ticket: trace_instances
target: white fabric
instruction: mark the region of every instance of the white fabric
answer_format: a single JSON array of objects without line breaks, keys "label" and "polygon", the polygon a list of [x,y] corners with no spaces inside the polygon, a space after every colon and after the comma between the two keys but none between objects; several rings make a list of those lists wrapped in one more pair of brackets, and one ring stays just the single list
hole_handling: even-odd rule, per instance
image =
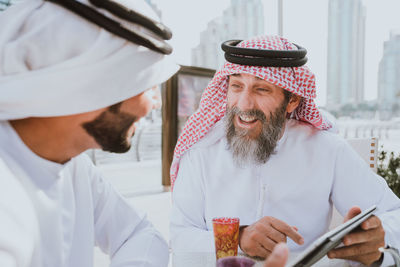
[{"label": "white fabric", "polygon": [[277,145],[276,152],[264,165],[238,167],[233,161],[231,153],[228,149],[222,119],[206,136],[182,156],[181,163],[173,194],[173,206],[171,216],[171,245],[174,252],[189,251],[198,251],[211,252],[215,250],[212,229],[212,217],[240,217],[240,225],[250,225],[264,216],[272,216],[298,228],[305,241],[301,247],[289,239],[288,244],[291,252],[299,252],[328,230],[333,204],[341,214],[345,215],[352,205],[359,205],[363,210],[377,203],[378,209],[377,214],[381,218],[386,233],[385,242],[395,247],[400,247],[400,201],[391,191],[384,180],[371,171],[369,167],[344,140],[335,134],[325,131],[320,131],[304,123],[292,120],[287,123],[285,133]]},{"label": "white fabric", "polygon": [[[0,264],[3,267],[15,266],[44,267],[86,267],[93,266],[93,249],[95,245],[99,246],[104,252],[110,255],[112,267],[133,266],[167,266],[169,254],[167,244],[143,214],[139,213],[128,204],[113,188],[109,183],[102,179],[101,175],[84,153],[74,158],[64,165],[51,162],[39,157],[26,147],[12,127],[6,122],[0,122],[0,156],[17,179],[11,179],[20,184],[15,191],[19,190],[19,194],[15,198],[21,202],[27,197],[33,206],[38,219],[37,238],[31,237],[30,233],[35,229],[33,224],[32,229],[26,229],[27,235],[23,233],[16,235],[12,232],[5,232],[2,221],[2,231],[0,235],[0,246],[4,237],[16,237],[15,243],[19,246],[7,254],[13,259],[7,264]],[[29,210],[29,206],[20,209],[14,203],[11,210],[16,216],[16,221],[25,216],[25,211]],[[0,196],[6,193],[13,187],[9,185],[0,187]],[[29,253],[37,260],[30,264],[26,264]],[[24,224],[35,223],[34,216],[27,216],[29,220]],[[0,218],[3,218],[2,212],[8,207],[0,206]],[[32,241],[35,249],[32,254]],[[16,228],[24,230],[23,226]]]},{"label": "white fabric", "polygon": [[30,266],[30,263],[38,260],[34,257],[35,246],[38,239],[38,221],[32,205],[29,199],[26,195],[20,184],[2,159],[0,157],[0,218],[2,233],[0,236],[0,266],[9,267],[21,267]]},{"label": "white fabric", "polygon": [[[6,120],[22,118],[33,116],[42,117],[68,115],[90,111],[111,105],[136,95],[147,89],[164,82],[178,70],[178,66],[170,58],[115,36],[94,24],[55,4],[41,0],[29,0],[12,6],[5,11],[0,13],[0,23],[3,27],[0,32],[0,120]],[[127,1],[136,10],[150,17],[157,18],[145,4],[143,0]]]}]

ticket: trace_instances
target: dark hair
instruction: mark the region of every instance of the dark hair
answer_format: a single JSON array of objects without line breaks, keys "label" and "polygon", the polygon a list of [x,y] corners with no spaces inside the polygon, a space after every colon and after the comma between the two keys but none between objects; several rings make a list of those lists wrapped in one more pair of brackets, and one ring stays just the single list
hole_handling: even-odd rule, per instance
[{"label": "dark hair", "polygon": [[284,89],[283,90],[285,99],[284,100],[285,104],[288,104],[290,100],[290,97],[291,99],[293,93]]},{"label": "dark hair", "polygon": [[122,104],[122,102],[118,102],[120,103],[117,103],[108,107],[108,109],[110,112],[115,114],[118,113]]}]

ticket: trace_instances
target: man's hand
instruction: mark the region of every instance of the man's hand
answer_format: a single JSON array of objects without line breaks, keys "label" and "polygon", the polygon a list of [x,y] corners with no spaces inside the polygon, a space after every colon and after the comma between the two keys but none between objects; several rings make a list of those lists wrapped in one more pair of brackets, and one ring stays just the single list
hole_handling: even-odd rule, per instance
[{"label": "man's hand", "polygon": [[[385,243],[384,239],[385,233],[379,218],[375,216],[372,216],[362,223],[360,229],[347,234],[342,240],[344,245],[343,247],[331,250],[328,254],[328,258],[337,258],[361,262],[363,264],[368,266],[380,259],[381,255],[379,251],[379,247],[384,247]],[[354,206],[349,211],[345,218],[344,222],[352,218],[362,212],[359,207]]]},{"label": "man's hand", "polygon": [[239,244],[242,251],[251,256],[256,256],[266,258],[270,255],[275,246],[280,242],[286,243],[288,237],[298,244],[303,244],[304,240],[302,236],[297,232],[297,228],[290,226],[284,222],[272,217],[266,216],[261,219],[255,223],[249,226],[240,229],[239,238]]},{"label": "man's hand", "polygon": [[264,267],[284,267],[287,261],[288,257],[288,249],[285,243],[280,243],[276,245],[271,254],[265,262],[264,265]]}]

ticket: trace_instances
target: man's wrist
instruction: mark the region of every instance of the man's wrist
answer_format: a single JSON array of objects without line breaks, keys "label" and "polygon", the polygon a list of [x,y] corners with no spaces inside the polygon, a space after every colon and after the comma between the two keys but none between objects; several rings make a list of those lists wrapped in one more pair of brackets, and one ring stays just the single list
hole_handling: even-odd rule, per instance
[{"label": "man's wrist", "polygon": [[240,225],[239,228],[239,235],[238,240],[239,240],[238,244],[239,242],[238,246],[239,244],[239,249],[245,253],[246,252],[242,249],[241,244],[241,240],[243,232],[246,227],[248,227],[248,225]]},{"label": "man's wrist", "polygon": [[381,252],[381,255],[379,259],[373,263],[372,263],[371,267],[378,267],[382,265],[384,258],[384,253]]}]

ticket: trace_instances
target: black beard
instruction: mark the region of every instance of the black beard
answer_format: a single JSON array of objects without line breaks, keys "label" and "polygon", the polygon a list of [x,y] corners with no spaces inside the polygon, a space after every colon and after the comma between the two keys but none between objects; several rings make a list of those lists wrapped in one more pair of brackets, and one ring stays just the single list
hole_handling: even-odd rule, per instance
[{"label": "black beard", "polygon": [[130,149],[131,145],[131,137],[128,137],[128,130],[137,119],[137,117],[124,112],[120,112],[118,107],[115,109],[115,105],[103,112],[92,121],[81,124],[86,131],[86,132],[94,138],[97,143],[101,146],[102,150],[110,152],[119,153],[125,153]]},{"label": "black beard", "polygon": [[[274,113],[270,113],[268,122],[265,115],[262,111],[256,109],[247,111],[241,111],[236,107],[231,108],[227,107],[225,118],[225,122],[226,136],[229,150],[231,150],[235,162],[240,166],[250,163],[262,164],[267,162],[271,155],[275,153],[275,149],[282,132],[286,119],[286,111],[287,103],[285,100],[276,110]],[[261,133],[255,139],[248,136],[249,130],[239,128],[235,128],[233,121],[235,115],[244,115],[253,116],[261,122],[262,126]]]}]

